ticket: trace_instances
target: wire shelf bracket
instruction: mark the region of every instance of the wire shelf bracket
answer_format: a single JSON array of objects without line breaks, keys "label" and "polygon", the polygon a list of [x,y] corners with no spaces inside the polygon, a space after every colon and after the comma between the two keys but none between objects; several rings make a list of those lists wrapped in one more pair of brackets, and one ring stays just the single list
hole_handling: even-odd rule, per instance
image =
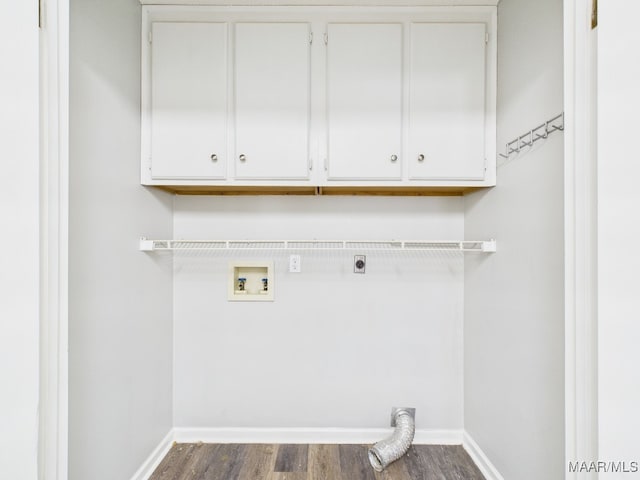
[{"label": "wire shelf bracket", "polygon": [[289,250],[301,251],[306,250],[331,250],[335,251],[346,250],[391,251],[450,251],[488,253],[493,253],[497,251],[497,245],[495,239],[475,241],[470,240],[456,241],[431,241],[417,240],[407,241],[391,240],[387,241],[371,240],[223,240],[154,240],[141,237],[138,250],[147,252],[164,251],[189,251],[258,250],[284,251]]},{"label": "wire shelf bracket", "polygon": [[520,153],[523,148],[532,147],[535,142],[541,139],[546,139],[552,132],[564,130],[564,112],[563,112],[531,130],[519,136],[513,140],[505,144],[505,154],[499,153],[499,156],[508,159],[511,154],[516,153]]}]

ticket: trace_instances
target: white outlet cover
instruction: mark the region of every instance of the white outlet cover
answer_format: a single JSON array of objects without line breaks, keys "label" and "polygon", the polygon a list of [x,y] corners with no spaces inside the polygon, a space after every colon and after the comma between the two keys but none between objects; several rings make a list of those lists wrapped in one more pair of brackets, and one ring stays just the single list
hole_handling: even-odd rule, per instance
[{"label": "white outlet cover", "polygon": [[301,259],[300,255],[290,255],[289,260],[289,272],[292,273],[300,273],[301,271]]}]

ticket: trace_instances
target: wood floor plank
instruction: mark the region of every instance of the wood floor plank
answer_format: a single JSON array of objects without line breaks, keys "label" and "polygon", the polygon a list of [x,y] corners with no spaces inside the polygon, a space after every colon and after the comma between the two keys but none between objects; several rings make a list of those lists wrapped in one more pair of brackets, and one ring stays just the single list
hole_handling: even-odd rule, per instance
[{"label": "wood floor plank", "polygon": [[174,443],[170,450],[154,471],[149,480],[174,480],[178,477],[179,473],[185,469],[186,465],[190,462],[195,446],[194,444],[178,444]]},{"label": "wood floor plank", "polygon": [[[174,444],[148,480],[427,480],[485,480],[478,468],[462,446],[415,445],[410,448],[406,455],[390,465],[382,472],[375,472],[369,463],[367,453],[368,445],[325,445],[209,444],[198,443],[194,444]],[[294,470],[303,468],[308,471],[275,471],[279,469]]]},{"label": "wood floor plank", "polygon": [[278,449],[277,445],[269,444],[255,444],[246,446],[244,462],[238,476],[238,480],[247,480],[268,479],[272,473],[275,465],[276,453]]},{"label": "wood floor plank", "polygon": [[439,470],[439,474],[445,479],[450,480],[450,475],[454,473],[449,471],[448,464],[449,450],[450,446],[436,445],[428,445],[423,447],[422,451],[425,456],[424,461],[432,465]]},{"label": "wood floor plank", "polygon": [[[339,451],[337,445],[331,445],[315,444],[309,446],[308,467],[308,480],[343,480],[341,475],[340,468]],[[343,479],[350,480],[352,479]]]},{"label": "wood floor plank", "polygon": [[205,471],[218,445],[199,443],[196,444],[192,444],[193,446],[190,462],[184,466],[184,470],[171,480],[194,480],[200,477],[201,473]]},{"label": "wood floor plank", "polygon": [[[308,480],[308,472],[272,472],[270,476],[266,480]],[[257,477],[251,480],[256,480],[266,478],[264,477]]]},{"label": "wood floor plank", "polygon": [[[439,446],[443,453],[441,462],[439,465],[442,472],[447,479],[456,480],[466,480],[467,478],[463,470],[459,469],[456,463],[458,461],[456,457],[457,446]],[[469,480],[473,480],[471,477]]]},{"label": "wood floor plank", "polygon": [[210,457],[209,464],[201,477],[195,477],[204,480],[237,480],[244,461],[245,453],[248,445],[242,444],[218,444]]},{"label": "wood floor plank", "polygon": [[421,445],[419,446],[412,446],[404,457],[406,467],[411,479],[418,479],[427,478],[430,480],[447,480],[442,473],[438,465],[430,459],[430,452],[428,452],[427,446]]},{"label": "wood floor plank", "polygon": [[354,480],[375,480],[374,471],[369,462],[367,455],[367,446],[363,445],[339,445],[340,468],[343,479]]},{"label": "wood floor plank", "polygon": [[308,454],[308,445],[300,444],[283,444],[278,446],[278,451],[274,471],[277,472],[307,472]]},{"label": "wood floor plank", "polygon": [[376,480],[414,480],[414,476],[412,478],[407,470],[405,455],[399,459],[388,466],[381,472],[377,472],[371,467],[374,474]]},{"label": "wood floor plank", "polygon": [[458,473],[461,480],[485,480],[485,478],[475,463],[460,444],[452,449],[451,462],[451,468]]}]

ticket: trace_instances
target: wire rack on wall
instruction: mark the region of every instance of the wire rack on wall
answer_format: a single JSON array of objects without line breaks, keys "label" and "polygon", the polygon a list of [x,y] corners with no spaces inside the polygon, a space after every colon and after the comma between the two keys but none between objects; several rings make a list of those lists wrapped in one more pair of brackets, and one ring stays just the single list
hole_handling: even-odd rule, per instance
[{"label": "wire rack on wall", "polygon": [[392,251],[450,251],[488,253],[496,252],[496,241],[492,239],[476,241],[469,240],[457,241],[434,241],[414,240],[408,241],[392,240],[386,241],[370,240],[228,240],[154,240],[143,237],[140,240],[140,250],[149,252],[158,251],[190,251],[253,250],[330,250],[334,251],[345,250]]},{"label": "wire rack on wall", "polygon": [[525,133],[517,137],[505,145],[505,154],[498,154],[507,160],[511,154],[519,153],[524,149],[528,147],[532,147],[537,140],[546,139],[552,133],[556,131],[564,131],[564,112],[563,112]]}]

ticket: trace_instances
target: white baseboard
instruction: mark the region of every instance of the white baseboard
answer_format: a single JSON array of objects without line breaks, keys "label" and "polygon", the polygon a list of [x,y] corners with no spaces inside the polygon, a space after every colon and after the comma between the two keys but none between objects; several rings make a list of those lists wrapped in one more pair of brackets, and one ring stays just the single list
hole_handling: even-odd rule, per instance
[{"label": "white baseboard", "polygon": [[174,432],[172,428],[162,440],[131,478],[131,480],[147,480],[169,451],[174,441]]},{"label": "white baseboard", "polygon": [[466,430],[463,435],[463,440],[462,445],[484,476],[486,480],[504,480],[503,477],[482,450],[469,434]]},{"label": "white baseboard", "polygon": [[[372,444],[392,434],[393,428],[369,429],[315,428],[179,428],[174,428],[174,441],[181,443],[201,442],[206,443],[282,443],[293,444],[297,443],[312,444]],[[462,444],[463,430],[434,430],[420,429],[415,432],[414,444],[437,444],[458,445]]]}]

